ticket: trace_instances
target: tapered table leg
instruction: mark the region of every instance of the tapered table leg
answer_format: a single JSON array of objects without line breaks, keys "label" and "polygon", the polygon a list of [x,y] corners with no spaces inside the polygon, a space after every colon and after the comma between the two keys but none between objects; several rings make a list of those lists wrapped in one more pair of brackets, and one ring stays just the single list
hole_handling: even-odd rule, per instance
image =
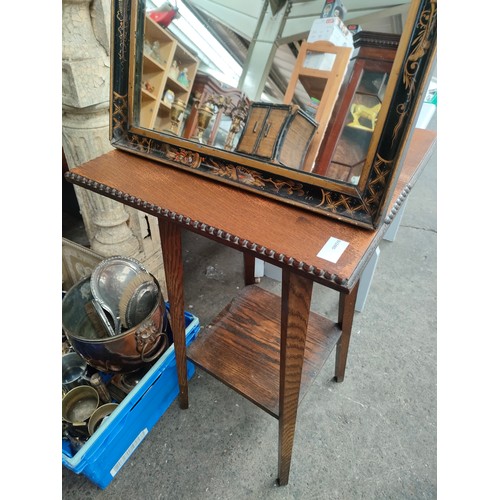
[{"label": "tapered table leg", "polygon": [[244,277],[246,286],[250,285],[255,284],[255,257],[245,252],[243,253],[244,259]]},{"label": "tapered table leg", "polygon": [[309,279],[295,274],[285,267],[283,272],[281,322],[280,367],[279,416],[279,444],[278,481],[280,485],[288,484],[300,389],[304,352],[313,282]]},{"label": "tapered table leg", "polygon": [[338,317],[338,321],[342,332],[338,343],[336,347],[336,358],[334,382],[342,382],[344,377],[352,327],[359,284],[359,280],[349,294],[341,292],[340,295]]},{"label": "tapered table leg", "polygon": [[180,226],[167,219],[158,218],[162,250],[168,297],[170,305],[170,315],[176,361],[178,379],[180,391],[178,396],[180,409],[184,409],[188,408],[188,394],[186,348],[184,308],[183,271],[182,249],[181,230]]}]

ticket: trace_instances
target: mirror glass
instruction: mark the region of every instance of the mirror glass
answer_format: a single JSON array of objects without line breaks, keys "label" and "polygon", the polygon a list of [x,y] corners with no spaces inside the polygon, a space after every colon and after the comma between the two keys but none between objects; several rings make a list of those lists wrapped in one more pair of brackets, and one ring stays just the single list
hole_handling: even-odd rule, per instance
[{"label": "mirror glass", "polygon": [[[223,56],[224,46],[216,47],[217,39],[209,42],[195,25],[207,17],[193,15],[184,4],[147,0],[115,0],[114,25],[115,49],[113,64],[114,90],[111,131],[113,145],[150,156],[270,196],[367,227],[376,227],[389,197],[428,81],[435,53],[436,35],[436,0],[415,0],[396,4],[401,19],[400,34],[369,31],[348,21],[363,17],[347,16],[352,6],[359,10],[360,0],[334,0],[302,2],[318,11],[309,31],[294,40],[286,39],[286,47],[293,52],[294,60],[281,94],[265,85],[255,98],[248,97],[250,70]],[[283,2],[270,2],[266,16],[276,20]],[[282,7],[283,24],[294,12],[294,3],[291,8]],[[128,115],[123,117],[122,98],[127,101]],[[117,105],[122,113],[117,121]],[[250,41],[248,59],[252,58]]]}]

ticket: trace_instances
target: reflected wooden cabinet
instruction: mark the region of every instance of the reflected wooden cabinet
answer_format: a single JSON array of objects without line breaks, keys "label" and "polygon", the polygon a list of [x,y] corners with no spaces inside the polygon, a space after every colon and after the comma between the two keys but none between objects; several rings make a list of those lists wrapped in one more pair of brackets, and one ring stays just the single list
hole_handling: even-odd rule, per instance
[{"label": "reflected wooden cabinet", "polygon": [[257,102],[251,105],[246,124],[235,151],[242,153],[263,158],[288,167],[298,169],[302,168],[305,156],[318,125],[316,121],[295,105],[276,104]]},{"label": "reflected wooden cabinet", "polygon": [[314,173],[354,184],[357,184],[366,159],[369,146],[398,46],[400,35],[362,31],[354,35],[354,50],[343,86],[340,90],[339,97],[331,115],[324,138],[318,152]]},{"label": "reflected wooden cabinet", "polygon": [[[167,30],[162,27],[147,15],[145,21],[141,87],[140,126],[164,132],[178,133],[181,122],[191,91],[199,63],[197,58],[193,55]],[[172,99],[168,98],[167,91],[171,91]]]},{"label": "reflected wooden cabinet", "polygon": [[[192,88],[191,96],[187,107],[185,124],[182,134],[185,138],[197,140],[205,144],[224,149],[231,127],[233,120],[231,112],[243,99],[248,107],[250,102],[240,90],[225,84],[208,74],[200,72],[196,76]],[[205,117],[201,117],[199,111],[207,102],[212,96],[218,98],[227,103],[227,107],[220,106],[212,110],[209,114],[208,119],[204,120]],[[237,142],[241,129],[235,137],[233,147]]]}]

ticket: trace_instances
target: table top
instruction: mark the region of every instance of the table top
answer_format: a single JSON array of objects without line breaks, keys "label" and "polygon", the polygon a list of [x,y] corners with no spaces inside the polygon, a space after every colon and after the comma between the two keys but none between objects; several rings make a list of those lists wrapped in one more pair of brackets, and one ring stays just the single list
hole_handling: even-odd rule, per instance
[{"label": "table top", "polygon": [[[168,218],[188,229],[235,248],[252,254],[256,257],[281,267],[290,266],[297,272],[306,274],[313,280],[330,287],[348,293],[354,286],[386,231],[390,222],[411,190],[434,148],[436,140],[436,132],[416,128],[409,146],[387,214],[386,221],[375,230],[365,229],[297,207],[197,175],[120,150],[114,150],[75,168],[65,175],[68,181],[155,216]],[[317,255],[331,236],[350,243],[335,264]]]}]

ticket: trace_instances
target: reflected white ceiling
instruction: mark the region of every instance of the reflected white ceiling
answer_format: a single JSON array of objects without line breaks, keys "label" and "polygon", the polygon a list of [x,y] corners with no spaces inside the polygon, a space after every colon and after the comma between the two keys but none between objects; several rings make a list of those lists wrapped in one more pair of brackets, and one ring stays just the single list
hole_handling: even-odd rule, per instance
[{"label": "reflected white ceiling", "polygon": [[[272,99],[281,100],[294,67],[300,41],[306,38],[315,20],[319,19],[326,0],[183,0],[186,5],[190,6],[206,27],[213,33],[244,69],[248,61],[247,55],[249,47],[257,37],[269,37],[277,46],[264,92]],[[343,21],[347,24],[360,24],[364,30],[401,34],[410,0],[343,0],[347,13]]]},{"label": "reflected white ceiling", "polygon": [[[261,16],[265,14],[272,15],[273,11],[272,4],[280,4],[284,6],[272,17],[277,17],[285,13],[285,26],[281,35],[277,41],[279,45],[304,38],[309,31],[315,19],[320,17],[325,0],[294,0],[270,2],[266,0],[189,0],[187,2],[218,22],[228,27],[246,40],[251,41],[262,21]],[[350,24],[382,24],[392,32],[400,27],[392,25],[396,19],[390,19],[406,13],[410,0],[345,0],[344,4],[347,10],[345,21]]]}]

